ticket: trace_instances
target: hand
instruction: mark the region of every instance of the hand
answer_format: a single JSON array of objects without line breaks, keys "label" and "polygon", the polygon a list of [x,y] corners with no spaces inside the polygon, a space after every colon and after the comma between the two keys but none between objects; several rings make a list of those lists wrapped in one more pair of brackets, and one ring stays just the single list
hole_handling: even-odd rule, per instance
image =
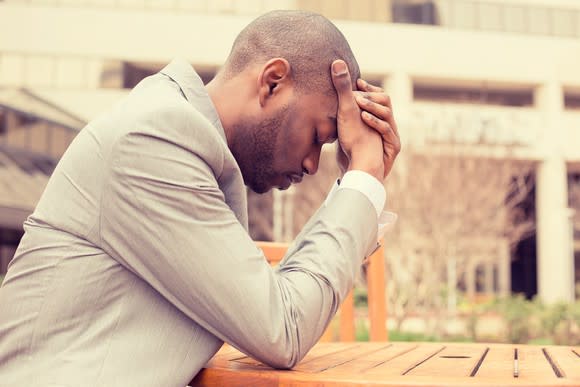
[{"label": "hand", "polygon": [[383,146],[384,178],[391,172],[394,161],[401,149],[401,145],[397,125],[394,119],[391,100],[389,96],[385,93],[382,88],[372,85],[361,79],[357,79],[357,86],[359,91],[355,92],[355,98],[359,106],[362,110],[361,117],[366,124],[374,129],[381,135]]},{"label": "hand", "polygon": [[351,77],[345,62],[341,60],[335,60],[332,65],[331,77],[338,96],[337,126],[339,145],[348,160],[348,170],[356,169],[364,171],[374,176],[381,182],[384,177],[384,168],[382,139],[377,130],[368,126],[361,118],[361,110],[356,102],[354,93],[352,89]]},{"label": "hand", "polygon": [[336,160],[340,173],[340,178],[342,178],[348,169],[349,164],[349,160],[348,157],[342,149],[342,148],[338,140],[335,144],[336,152]]}]

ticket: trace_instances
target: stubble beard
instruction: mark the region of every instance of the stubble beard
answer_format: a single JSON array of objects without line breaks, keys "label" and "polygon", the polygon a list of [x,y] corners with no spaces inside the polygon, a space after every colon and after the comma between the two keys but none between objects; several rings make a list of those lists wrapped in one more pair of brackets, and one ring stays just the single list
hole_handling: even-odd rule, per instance
[{"label": "stubble beard", "polygon": [[287,122],[288,106],[284,106],[272,117],[253,124],[249,122],[239,124],[235,126],[235,132],[239,139],[231,149],[239,165],[244,179],[244,183],[253,191],[260,194],[268,192],[273,186],[273,182],[280,176],[274,169],[274,162],[277,142],[281,130]]}]

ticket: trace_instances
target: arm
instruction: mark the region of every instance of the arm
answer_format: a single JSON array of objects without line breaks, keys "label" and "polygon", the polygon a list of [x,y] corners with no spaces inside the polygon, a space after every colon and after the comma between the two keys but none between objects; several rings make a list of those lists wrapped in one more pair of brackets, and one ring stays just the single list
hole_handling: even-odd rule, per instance
[{"label": "arm", "polygon": [[316,342],[352,284],[354,274],[362,261],[351,257],[361,257],[372,243],[376,230],[369,232],[368,225],[374,225],[374,211],[368,200],[359,192],[345,189],[335,194],[330,204],[335,211],[322,210],[302,239],[300,247],[285,266],[274,272],[226,203],[209,166],[190,149],[175,144],[169,139],[143,131],[126,135],[116,144],[109,169],[109,183],[102,201],[101,237],[104,250],[150,285],[177,308],[213,334],[259,360],[276,367],[293,367]]}]

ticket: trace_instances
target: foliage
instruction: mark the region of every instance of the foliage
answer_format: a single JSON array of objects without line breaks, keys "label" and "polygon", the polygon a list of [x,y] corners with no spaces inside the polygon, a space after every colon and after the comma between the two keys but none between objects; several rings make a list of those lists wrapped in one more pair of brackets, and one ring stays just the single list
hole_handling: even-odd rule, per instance
[{"label": "foliage", "polygon": [[530,319],[533,313],[533,306],[523,295],[519,294],[514,296],[498,298],[492,308],[501,314],[503,317],[505,325],[505,341],[512,343],[526,343],[531,337],[531,330]]},{"label": "foliage", "polygon": [[[458,282],[465,281],[468,292],[475,293],[475,281],[473,277],[477,267],[504,267],[509,264],[510,250],[523,238],[531,234],[535,228],[533,215],[522,204],[528,197],[533,187],[533,165],[513,158],[509,147],[484,154],[478,153],[468,146],[456,143],[446,144],[431,144],[422,148],[407,148],[400,157],[387,183],[390,208],[400,216],[397,225],[387,234],[386,259],[389,280],[388,285],[389,308],[399,328],[410,313],[436,317],[437,321],[456,312]],[[433,324],[433,334],[442,335],[440,324]],[[508,287],[504,281],[499,284],[500,288]]]},{"label": "foliage", "polygon": [[[458,317],[465,322],[465,333],[452,336],[443,334],[421,333],[406,332],[396,328],[389,331],[389,341],[476,341],[516,343],[525,343],[541,345],[580,345],[580,300],[572,303],[565,303],[545,304],[538,299],[528,300],[522,295],[518,294],[475,303],[463,298],[459,304]],[[500,321],[503,329],[498,330],[496,334],[492,336],[481,337],[478,332],[482,325],[491,318]],[[367,324],[364,318],[357,321],[356,330],[356,340],[361,341],[367,341],[369,336]],[[359,298],[364,299],[362,294],[365,290],[360,290]],[[444,326],[446,316],[439,323]],[[366,303],[363,308],[358,308],[360,313],[366,308]]]},{"label": "foliage", "polygon": [[580,345],[580,300],[572,303],[564,303],[546,304],[538,299],[528,300],[521,294],[496,299],[488,303],[477,305],[472,305],[470,309],[466,308],[467,323],[469,334],[476,342],[478,338],[476,332],[482,316],[486,314],[500,314],[504,324],[504,330],[497,339],[504,342],[515,343],[524,343],[570,345]]},{"label": "foliage", "polygon": [[358,341],[369,341],[370,337],[370,334],[368,326],[364,321],[358,320],[355,325],[355,340]]},{"label": "foliage", "polygon": [[430,342],[441,341],[437,337],[420,333],[406,332],[395,330],[389,332],[389,340],[396,342],[400,341],[409,342],[414,342],[419,341],[426,342]]}]

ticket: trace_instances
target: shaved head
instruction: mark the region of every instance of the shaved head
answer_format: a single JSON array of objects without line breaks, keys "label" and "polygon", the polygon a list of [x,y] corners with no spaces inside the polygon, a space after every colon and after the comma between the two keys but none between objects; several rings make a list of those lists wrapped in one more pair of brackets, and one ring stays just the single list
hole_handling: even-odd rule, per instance
[{"label": "shaved head", "polygon": [[359,66],[346,39],[333,23],[323,16],[315,13],[304,11],[272,11],[257,18],[242,30],[234,42],[232,49],[223,69],[223,75],[226,79],[234,77],[250,66],[264,63],[272,58],[285,58],[291,66],[291,76],[298,91],[318,92],[328,95],[336,95],[330,75],[330,67],[332,62],[337,59],[342,59],[347,63],[354,86],[360,75]]}]

